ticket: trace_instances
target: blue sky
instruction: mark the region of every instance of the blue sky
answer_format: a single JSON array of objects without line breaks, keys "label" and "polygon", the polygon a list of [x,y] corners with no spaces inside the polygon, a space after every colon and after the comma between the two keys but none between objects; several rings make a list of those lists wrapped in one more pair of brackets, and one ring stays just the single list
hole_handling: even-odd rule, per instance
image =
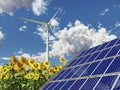
[{"label": "blue sky", "polygon": [[57,15],[52,22],[52,27],[54,31],[55,36],[55,38],[51,32],[50,33],[50,54],[51,59],[50,60],[52,64],[59,64],[58,60],[60,56],[65,57],[69,60],[75,56],[78,53],[84,50],[97,45],[116,38],[120,36],[120,1],[118,0],[64,0],[15,0],[17,1],[11,0],[5,0],[0,1],[0,43],[2,43],[0,46],[0,63],[4,63],[9,62],[9,58],[12,54],[18,57],[22,55],[28,57],[35,57],[38,61],[42,60],[43,62],[45,55],[45,37],[46,33],[43,27],[43,26],[28,22],[18,19],[18,17],[22,17],[41,21],[48,22],[57,10],[59,7],[61,10]]}]

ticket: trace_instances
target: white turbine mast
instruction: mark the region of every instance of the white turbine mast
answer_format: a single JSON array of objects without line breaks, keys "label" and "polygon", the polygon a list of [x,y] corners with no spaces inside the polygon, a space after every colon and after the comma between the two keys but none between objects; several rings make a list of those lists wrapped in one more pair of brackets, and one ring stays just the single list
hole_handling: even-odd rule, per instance
[{"label": "white turbine mast", "polygon": [[53,34],[53,32],[51,28],[51,23],[52,21],[56,16],[60,10],[60,7],[57,11],[49,21],[50,22],[43,22],[39,21],[26,18],[19,17],[19,19],[20,19],[31,22],[42,25],[44,26],[47,32],[45,33],[47,33],[46,36],[47,34],[46,39],[46,61],[49,61],[49,31],[50,29]]}]

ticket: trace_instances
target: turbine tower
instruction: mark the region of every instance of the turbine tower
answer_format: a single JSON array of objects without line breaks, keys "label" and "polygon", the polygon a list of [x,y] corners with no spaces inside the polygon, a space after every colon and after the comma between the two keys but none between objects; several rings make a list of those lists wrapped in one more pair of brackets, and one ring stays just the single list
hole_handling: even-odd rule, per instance
[{"label": "turbine tower", "polygon": [[50,29],[53,34],[53,32],[51,28],[51,24],[52,20],[53,20],[60,10],[60,7],[57,11],[49,21],[50,22],[43,22],[39,21],[26,18],[19,17],[19,19],[20,19],[31,22],[42,25],[45,27],[47,35],[46,33],[47,36],[46,37],[46,61],[49,61],[49,31]]}]

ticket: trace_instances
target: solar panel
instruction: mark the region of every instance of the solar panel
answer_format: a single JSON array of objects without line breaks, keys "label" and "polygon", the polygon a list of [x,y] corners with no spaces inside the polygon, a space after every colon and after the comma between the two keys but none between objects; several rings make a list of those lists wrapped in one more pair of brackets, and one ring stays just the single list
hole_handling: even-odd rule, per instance
[{"label": "solar panel", "polygon": [[89,49],[84,51],[80,54],[73,59],[75,60],[70,61],[70,63],[54,77],[41,88],[40,90],[120,90],[120,39],[118,38],[111,41],[107,42],[103,44]]}]

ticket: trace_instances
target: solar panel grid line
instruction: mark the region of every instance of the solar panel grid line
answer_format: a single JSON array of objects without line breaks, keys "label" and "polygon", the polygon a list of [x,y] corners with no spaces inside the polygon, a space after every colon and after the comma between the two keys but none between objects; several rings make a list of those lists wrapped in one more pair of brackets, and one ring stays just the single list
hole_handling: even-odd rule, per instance
[{"label": "solar panel grid line", "polygon": [[116,75],[120,75],[120,72],[112,72],[114,73],[110,73],[100,74],[88,76],[84,76],[75,78],[64,79],[52,81],[50,82],[60,82],[65,81],[72,80],[85,79],[94,78],[99,77],[112,76]]},{"label": "solar panel grid line", "polygon": [[118,81],[120,77],[120,75],[118,75],[112,86],[111,90],[113,90]]}]

